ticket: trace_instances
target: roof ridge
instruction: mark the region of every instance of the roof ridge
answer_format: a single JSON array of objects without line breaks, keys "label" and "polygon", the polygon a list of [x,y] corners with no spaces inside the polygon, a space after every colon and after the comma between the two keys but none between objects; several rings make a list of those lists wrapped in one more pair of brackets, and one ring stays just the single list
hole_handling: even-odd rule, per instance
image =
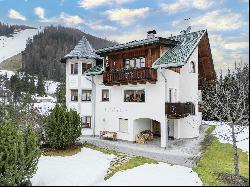
[{"label": "roof ridge", "polygon": [[153,68],[157,68],[160,66],[168,67],[171,66],[183,66],[188,60],[199,43],[201,39],[207,31],[205,30],[201,30],[195,32],[179,35],[178,35],[174,37],[179,38],[180,44],[179,44],[172,48],[168,50],[159,58],[154,62],[152,66]]}]

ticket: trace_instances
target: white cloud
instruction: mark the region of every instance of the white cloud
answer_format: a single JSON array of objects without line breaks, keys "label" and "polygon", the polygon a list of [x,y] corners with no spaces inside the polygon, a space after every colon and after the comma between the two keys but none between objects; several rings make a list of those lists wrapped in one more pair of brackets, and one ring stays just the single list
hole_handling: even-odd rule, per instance
[{"label": "white cloud", "polygon": [[[207,29],[210,31],[208,32],[214,31],[218,32],[219,31],[229,31],[239,29],[243,27],[246,23],[243,19],[242,14],[233,12],[232,11],[227,9],[222,9],[224,10],[216,10],[206,13],[201,16],[195,17],[196,18],[191,18],[189,25],[191,25],[193,29],[194,30],[203,29]],[[180,29],[184,29],[184,25],[186,28],[186,26],[183,20],[176,20],[172,22],[172,27],[174,27]]]},{"label": "white cloud", "polygon": [[[120,43],[124,43],[132,41],[137,40],[145,39],[147,36],[147,31],[151,30],[155,29],[154,28],[139,26],[137,28],[132,31],[128,31],[123,33],[120,33],[113,35],[108,36],[108,37],[110,40],[114,40]],[[172,35],[170,34],[176,35],[179,33],[175,31],[165,30],[157,30],[157,32],[156,36],[166,37],[170,37]]]},{"label": "white cloud", "polygon": [[203,0],[177,0],[176,2],[168,4],[167,3],[163,3],[159,6],[161,6],[163,11],[169,14],[173,14],[179,12],[179,11],[188,10],[193,8],[201,10],[205,10],[214,5],[215,1],[213,0],[207,0],[209,1]]},{"label": "white cloud", "polygon": [[215,34],[211,34],[210,37],[210,41],[211,45],[215,48],[220,48],[226,50],[235,50],[248,49],[249,47],[249,37],[240,35],[236,37],[224,37],[220,35]]},{"label": "white cloud", "polygon": [[105,13],[108,17],[109,20],[118,22],[119,23],[126,26],[132,24],[137,19],[145,16],[149,13],[150,9],[149,7],[144,7],[146,8],[130,9],[114,9],[106,11]]},{"label": "white cloud", "polygon": [[194,26],[206,28],[210,30],[211,31],[224,31],[233,30],[241,28],[244,24],[244,22],[241,14],[233,12],[230,10],[214,10],[216,11],[209,12],[202,16],[196,18],[192,20],[192,25]]},{"label": "white cloud", "polygon": [[117,28],[109,25],[104,25],[96,23],[86,23],[87,26],[94,30],[107,30],[112,31],[117,30]]},{"label": "white cloud", "polygon": [[87,9],[95,8],[96,7],[107,4],[121,4],[134,1],[135,0],[80,0],[79,2],[79,6],[84,8]]},{"label": "white cloud", "polygon": [[248,40],[249,42],[249,37],[246,35],[238,34],[240,35],[235,37],[227,36],[227,37],[220,35],[215,34],[211,34],[209,35],[211,48],[214,61],[215,67],[218,70],[226,70],[233,67],[235,62],[239,62],[243,59],[243,62],[249,62],[249,45]]},{"label": "white cloud", "polygon": [[45,19],[45,9],[41,7],[37,7],[34,9],[34,13],[41,19]]},{"label": "white cloud", "polygon": [[22,15],[22,14],[17,11],[13,9],[10,9],[8,12],[8,17],[12,19],[15,19],[25,21],[26,19],[26,17]]},{"label": "white cloud", "polygon": [[81,16],[76,15],[72,16],[74,15],[68,15],[64,13],[61,13],[60,16],[60,20],[61,20],[67,25],[78,25],[86,22],[85,21],[85,20],[80,17]]}]

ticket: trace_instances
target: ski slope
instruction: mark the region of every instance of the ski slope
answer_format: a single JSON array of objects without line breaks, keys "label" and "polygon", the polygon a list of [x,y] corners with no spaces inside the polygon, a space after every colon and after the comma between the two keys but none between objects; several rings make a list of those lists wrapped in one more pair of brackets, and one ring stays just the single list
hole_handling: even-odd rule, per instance
[{"label": "ski slope", "polygon": [[5,60],[23,51],[26,47],[27,39],[29,38],[33,38],[33,36],[37,34],[39,30],[37,29],[26,29],[14,34],[13,37],[0,36],[0,63]]}]

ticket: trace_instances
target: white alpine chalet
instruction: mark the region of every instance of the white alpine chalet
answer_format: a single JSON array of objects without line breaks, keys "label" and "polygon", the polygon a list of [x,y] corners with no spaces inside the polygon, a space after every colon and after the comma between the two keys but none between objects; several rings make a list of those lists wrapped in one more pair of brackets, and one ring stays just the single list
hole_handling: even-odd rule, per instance
[{"label": "white alpine chalet", "polygon": [[108,132],[115,133],[118,139],[134,142],[136,139],[136,135],[143,131],[148,130],[152,132],[155,136],[161,137],[161,147],[167,147],[168,139],[194,138],[199,136],[199,128],[201,124],[202,114],[199,105],[201,98],[201,90],[205,80],[211,83],[216,79],[207,31],[205,30],[189,33],[185,32],[180,35],[166,38],[155,36],[156,30],[148,32],[147,38],[143,40],[120,44],[95,51],[84,36],[72,52],[64,57],[61,61],[66,64],[66,101],[67,107],[77,110],[82,117],[83,129],[83,135],[99,135],[103,132]]}]

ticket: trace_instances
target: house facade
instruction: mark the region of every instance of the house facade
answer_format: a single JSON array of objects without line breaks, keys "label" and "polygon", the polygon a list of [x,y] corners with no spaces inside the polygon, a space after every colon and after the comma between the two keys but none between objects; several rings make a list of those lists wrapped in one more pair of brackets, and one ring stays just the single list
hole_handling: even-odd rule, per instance
[{"label": "house facade", "polygon": [[88,41],[84,37],[79,43],[73,51],[62,59],[62,62],[66,63],[66,100],[68,108],[72,108],[78,111],[82,117],[83,129],[83,135],[99,135],[101,131],[117,132],[117,139],[134,142],[137,134],[145,130],[151,130],[155,137],[159,137],[161,141],[161,147],[166,147],[169,139],[196,138],[199,134],[199,128],[201,124],[202,114],[199,105],[201,101],[202,85],[204,80],[211,82],[216,79],[207,31],[204,30],[190,33],[186,33],[176,36],[165,38],[155,36],[156,32],[152,31],[148,32],[147,38],[139,41],[134,41],[124,44],[118,44],[114,46],[101,49],[94,51]]}]

